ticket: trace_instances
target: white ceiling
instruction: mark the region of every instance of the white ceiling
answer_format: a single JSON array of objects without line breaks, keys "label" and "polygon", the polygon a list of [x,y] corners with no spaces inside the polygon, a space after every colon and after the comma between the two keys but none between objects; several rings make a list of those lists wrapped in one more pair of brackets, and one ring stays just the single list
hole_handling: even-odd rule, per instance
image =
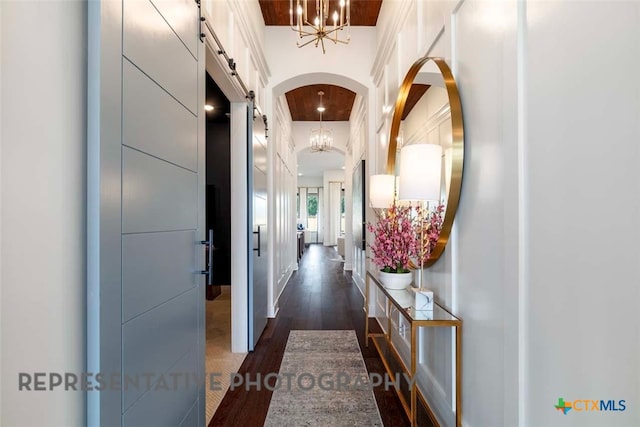
[{"label": "white ceiling", "polygon": [[312,152],[309,147],[298,153],[297,161],[298,169],[298,174],[302,173],[302,176],[309,177],[322,177],[325,170],[341,170],[345,163],[345,159],[343,154],[337,151],[323,152]]}]

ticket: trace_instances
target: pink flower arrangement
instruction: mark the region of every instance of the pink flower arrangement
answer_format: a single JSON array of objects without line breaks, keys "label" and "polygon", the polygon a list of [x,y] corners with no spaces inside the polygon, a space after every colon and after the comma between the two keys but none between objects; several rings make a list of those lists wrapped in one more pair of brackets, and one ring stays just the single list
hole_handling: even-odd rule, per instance
[{"label": "pink flower arrangement", "polygon": [[421,257],[423,264],[428,260],[437,243],[442,225],[444,206],[440,204],[434,212],[423,209],[393,204],[375,225],[367,224],[368,230],[374,234],[374,241],[369,246],[372,254],[371,259],[382,271],[389,273],[408,273],[412,258],[417,261],[419,265]]},{"label": "pink flower arrangement", "polygon": [[385,215],[381,217],[375,226],[369,223],[368,228],[370,232],[374,233],[374,242],[370,246],[372,253],[372,261],[385,272],[392,273],[405,273],[410,271],[408,269],[411,255],[415,254],[417,243],[412,220],[410,207],[400,207],[394,204],[388,210]]}]

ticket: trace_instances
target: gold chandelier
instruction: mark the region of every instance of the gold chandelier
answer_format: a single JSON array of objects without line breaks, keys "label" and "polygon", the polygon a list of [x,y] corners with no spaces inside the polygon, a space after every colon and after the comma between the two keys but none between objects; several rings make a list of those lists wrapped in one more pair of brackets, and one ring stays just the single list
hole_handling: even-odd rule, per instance
[{"label": "gold chandelier", "polygon": [[318,94],[320,97],[320,104],[317,110],[319,113],[320,120],[319,121],[319,128],[312,129],[310,137],[310,144],[312,152],[327,152],[331,150],[333,141],[332,135],[332,131],[330,129],[326,129],[322,127],[322,114],[325,110],[325,107],[323,106],[322,99],[324,92],[319,90]]},{"label": "gold chandelier", "polygon": [[[339,0],[340,11],[333,11],[330,22],[334,25],[326,25],[329,18],[329,0],[315,0],[315,16],[311,22],[309,13],[312,13],[308,5],[309,0],[295,0],[296,5],[294,10],[294,0],[290,0],[290,25],[292,30],[297,32],[301,40],[307,37],[313,37],[304,43],[296,42],[299,48],[314,43],[316,48],[320,43],[324,55],[325,49],[324,39],[330,40],[335,44],[341,43],[347,45],[350,41],[350,0]],[[339,37],[339,31],[343,31],[346,27],[347,31],[344,40]],[[297,18],[294,21],[294,12]]]}]

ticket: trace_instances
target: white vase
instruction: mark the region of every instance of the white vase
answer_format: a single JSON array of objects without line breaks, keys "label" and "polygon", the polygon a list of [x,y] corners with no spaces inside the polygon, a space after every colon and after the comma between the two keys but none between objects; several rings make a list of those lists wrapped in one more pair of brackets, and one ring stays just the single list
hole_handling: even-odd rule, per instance
[{"label": "white vase", "polygon": [[387,273],[383,271],[379,271],[379,276],[380,281],[385,288],[390,289],[395,289],[397,290],[404,289],[412,284],[412,272],[402,273]]}]

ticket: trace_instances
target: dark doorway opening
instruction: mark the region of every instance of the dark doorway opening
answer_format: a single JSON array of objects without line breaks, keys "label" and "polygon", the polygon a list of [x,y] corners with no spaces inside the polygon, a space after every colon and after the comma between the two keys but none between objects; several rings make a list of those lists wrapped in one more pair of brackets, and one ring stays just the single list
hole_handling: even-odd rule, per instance
[{"label": "dark doorway opening", "polygon": [[229,286],[231,279],[231,197],[230,174],[230,102],[207,72],[206,81],[206,99],[205,103],[206,117],[206,222],[207,230],[213,230],[213,286],[207,286],[207,299],[211,300],[221,294],[221,286]]}]

